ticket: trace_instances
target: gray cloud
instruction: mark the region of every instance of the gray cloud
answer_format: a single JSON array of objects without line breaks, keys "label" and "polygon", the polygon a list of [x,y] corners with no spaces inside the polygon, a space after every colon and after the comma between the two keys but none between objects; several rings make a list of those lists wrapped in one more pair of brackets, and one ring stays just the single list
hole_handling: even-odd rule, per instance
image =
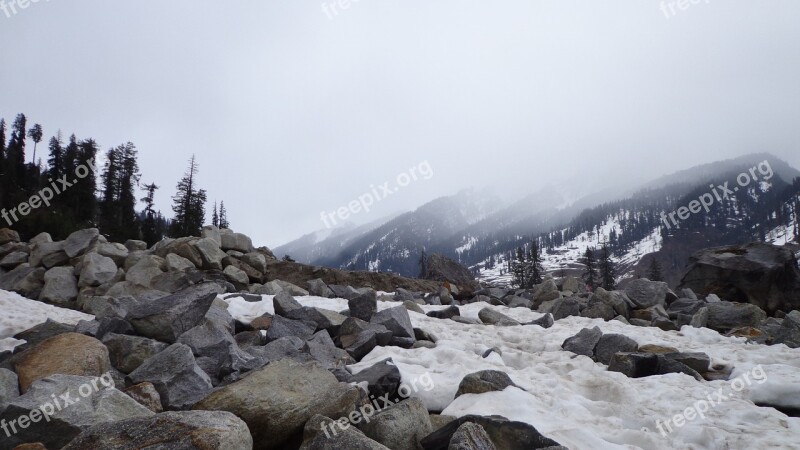
[{"label": "gray cloud", "polygon": [[274,246],[323,226],[318,214],[335,209],[427,159],[436,176],[405,188],[355,220],[366,221],[472,186],[495,186],[505,193],[534,190],[549,183],[586,180],[643,180],[698,164],[757,151],[769,151],[800,167],[800,4],[793,0],[758,2],[735,0],[701,2],[667,20],[658,1],[510,1],[498,3],[471,1],[361,0],[329,20],[319,0],[215,2],[179,0],[167,2],[53,1],[36,3],[8,18],[0,11],[0,40],[3,44],[0,78],[0,115],[9,119],[23,111],[51,135],[58,129],[97,139],[106,148],[130,140],[138,145],[144,181],[159,183],[158,206],[168,214],[175,186],[192,152],[198,155],[202,182],[212,200],[224,200],[234,229],[250,234],[257,243]]}]

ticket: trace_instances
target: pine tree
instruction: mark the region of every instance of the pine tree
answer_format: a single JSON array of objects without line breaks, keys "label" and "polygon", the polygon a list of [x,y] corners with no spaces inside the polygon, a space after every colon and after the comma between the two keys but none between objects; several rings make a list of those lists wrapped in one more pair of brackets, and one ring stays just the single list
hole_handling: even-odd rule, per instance
[{"label": "pine tree", "polygon": [[128,239],[139,239],[139,224],[135,209],[136,201],[134,189],[139,184],[140,174],[138,170],[137,153],[135,146],[130,142],[108,151],[106,155],[106,162],[102,176],[102,194],[100,206],[100,226],[102,231],[110,236],[113,241],[122,242]]},{"label": "pine tree", "polygon": [[217,203],[215,202],[213,207],[212,218],[212,226],[217,227],[219,227],[219,218],[217,210]]},{"label": "pine tree", "polygon": [[583,257],[580,261],[585,267],[582,277],[583,279],[589,287],[592,292],[599,286],[599,277],[593,249],[587,248]]},{"label": "pine tree", "polygon": [[512,263],[513,283],[518,286],[521,288],[525,288],[529,287],[530,278],[525,252],[522,247],[518,247],[516,254],[516,260]]},{"label": "pine tree", "polygon": [[660,264],[655,256],[651,259],[651,263],[648,270],[648,274],[647,278],[652,281],[664,281],[663,278],[662,269]]},{"label": "pine tree", "polygon": [[543,282],[542,277],[544,270],[542,265],[543,259],[541,255],[541,250],[536,240],[531,243],[528,258],[529,280],[528,287],[533,287],[533,285],[540,284]]},{"label": "pine tree", "polygon": [[154,199],[155,191],[160,188],[154,183],[146,184],[141,188],[146,192],[146,196],[140,200],[145,204],[144,217],[142,223],[142,238],[150,247],[162,239],[158,224],[158,218],[154,208]]},{"label": "pine tree", "polygon": [[6,188],[4,180],[6,179],[6,163],[7,159],[6,148],[6,124],[5,119],[0,119],[0,207],[9,207],[6,201],[7,194],[5,188]]},{"label": "pine tree", "polygon": [[7,195],[8,199],[14,199],[11,203],[19,203],[15,200],[25,197],[25,150],[26,126],[26,118],[24,114],[19,114],[16,118],[12,126],[11,135],[6,151],[5,172],[3,178],[3,188]]},{"label": "pine tree", "polygon": [[421,251],[419,261],[419,267],[420,269],[419,278],[424,280],[427,275],[427,256],[424,247]]},{"label": "pine tree", "polygon": [[97,180],[96,175],[93,171],[96,164],[96,157],[98,150],[98,144],[92,139],[87,139],[82,141],[78,145],[78,156],[79,166],[83,166],[80,170],[76,170],[77,181],[71,189],[74,193],[74,197],[76,201],[75,213],[75,217],[78,222],[78,226],[88,226],[95,222],[97,214]]},{"label": "pine tree", "polygon": [[611,258],[610,250],[605,243],[601,249],[599,266],[601,277],[602,287],[607,290],[613,290],[615,286],[615,265]]},{"label": "pine tree", "polygon": [[59,130],[56,136],[51,138],[49,144],[49,149],[50,151],[48,161],[49,168],[48,173],[49,178],[54,181],[57,180],[61,177],[63,168],[63,162],[64,152],[61,131]]},{"label": "pine tree", "polygon": [[38,144],[41,140],[43,136],[43,132],[42,128],[40,124],[35,124],[28,132],[28,136],[32,139],[34,143],[34,147],[32,161],[35,165],[36,157],[36,149]]},{"label": "pine tree", "polygon": [[175,216],[172,223],[170,232],[173,237],[199,236],[205,217],[205,210],[206,194],[205,190],[197,189],[197,177],[198,169],[195,156],[191,156],[189,168],[177,186],[177,192],[173,199],[173,209]]},{"label": "pine tree", "polygon": [[227,213],[224,205],[224,201],[220,201],[219,216],[219,228],[222,229],[229,229],[230,225],[227,218]]}]

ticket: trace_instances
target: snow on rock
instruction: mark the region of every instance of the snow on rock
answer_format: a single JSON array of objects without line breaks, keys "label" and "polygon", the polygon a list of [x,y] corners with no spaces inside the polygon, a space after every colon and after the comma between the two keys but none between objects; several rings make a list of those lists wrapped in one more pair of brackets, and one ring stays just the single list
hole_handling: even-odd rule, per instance
[{"label": "snow on rock", "polygon": [[[679,332],[667,332],[651,327],[633,327],[619,322],[573,317],[557,321],[553,327],[546,330],[536,326],[501,327],[463,324],[410,312],[413,325],[432,333],[438,340],[435,349],[404,349],[397,347],[378,347],[351,368],[355,374],[391,356],[401,372],[404,383],[410,384],[428,372],[436,387],[431,390],[419,389],[413,395],[421,399],[429,410],[457,416],[472,414],[488,415],[497,414],[533,425],[542,433],[573,449],[665,449],[800,448],[800,419],[788,417],[772,408],[758,407],[754,403],[779,401],[787,406],[800,407],[800,349],[790,349],[783,345],[769,346],[747,344],[743,338],[724,337],[712,330],[685,327]],[[677,374],[634,379],[606,370],[606,366],[562,350],[562,342],[583,328],[597,326],[605,333],[621,333],[641,344],[655,344],[674,347],[681,351],[708,353],[713,365],[733,368],[733,378],[760,366],[767,377],[760,382],[750,376],[751,384],[736,392],[731,389],[731,381],[699,382],[688,376]],[[489,369],[505,371],[521,389],[510,387],[503,391],[478,395],[468,394],[453,400],[460,381],[470,373]],[[662,424],[720,389],[730,398],[704,412],[705,419],[697,418],[662,435],[656,421]],[[240,298],[228,298],[233,316],[246,321],[272,310],[272,296],[264,296],[263,302],[249,303]],[[301,304],[339,311],[347,308],[347,300],[312,297],[296,297]],[[541,314],[522,308],[487,306],[524,323],[539,318]],[[484,302],[459,307],[464,317],[477,318]],[[483,359],[482,354],[493,346],[502,352]],[[394,302],[378,302],[379,310],[395,306]],[[422,305],[426,312],[445,308]]]},{"label": "snow on rock", "polygon": [[16,293],[0,290],[0,339],[0,353],[12,350],[23,342],[12,337],[17,334],[44,322],[49,319],[62,323],[73,325],[82,320],[93,320],[94,316],[71,310],[50,305],[23,297]]}]

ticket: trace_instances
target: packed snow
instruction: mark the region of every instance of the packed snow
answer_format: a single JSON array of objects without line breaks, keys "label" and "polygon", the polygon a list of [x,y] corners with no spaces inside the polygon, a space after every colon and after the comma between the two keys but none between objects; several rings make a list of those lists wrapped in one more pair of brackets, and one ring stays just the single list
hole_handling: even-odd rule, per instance
[{"label": "packed snow", "polygon": [[76,324],[82,320],[93,320],[94,316],[71,310],[57,307],[23,297],[15,293],[0,290],[0,310],[2,314],[0,318],[0,353],[11,350],[25,342],[12,337],[17,334],[44,322],[48,319],[67,324]]},{"label": "packed snow", "polygon": [[[396,347],[378,347],[350,369],[357,373],[391,356],[407,384],[428,372],[436,385],[432,391],[419,390],[415,393],[430,410],[456,416],[497,414],[533,425],[545,435],[572,449],[783,449],[800,448],[800,419],[789,417],[772,408],[755,406],[754,402],[779,402],[782,406],[800,407],[800,349],[790,349],[784,345],[768,346],[747,344],[743,338],[724,337],[712,330],[686,327],[680,332],[668,332],[652,327],[634,327],[617,322],[573,317],[557,321],[553,327],[545,330],[538,326],[501,327],[462,324],[409,312],[413,325],[431,333],[438,338],[435,349],[404,349]],[[654,344],[674,347],[681,351],[708,353],[714,366],[733,368],[732,379],[748,374],[750,382],[737,392],[730,381],[699,382],[689,376],[677,374],[634,379],[606,370],[606,366],[562,350],[562,342],[583,328],[597,326],[605,333],[621,333],[641,344]],[[458,385],[465,375],[487,369],[505,371],[522,390],[511,387],[502,392],[462,396],[452,401]],[[704,412],[705,420],[697,417],[680,428],[671,423],[672,432],[667,432],[663,423],[720,390],[727,399]],[[250,303],[239,297],[228,297],[229,311],[240,320],[249,321],[266,312],[272,313],[272,296],[263,296],[262,302]],[[477,303],[459,307],[464,317],[477,318],[481,308],[490,307],[521,321],[534,320],[542,315],[524,308],[509,308]],[[347,309],[347,300],[312,297],[296,297],[301,304],[339,311]],[[379,310],[400,305],[395,302],[378,302]],[[481,356],[489,348],[498,348],[501,354],[491,353],[486,359]],[[443,308],[436,306],[421,306],[426,312]],[[658,430],[657,419],[665,430],[666,437]]]}]

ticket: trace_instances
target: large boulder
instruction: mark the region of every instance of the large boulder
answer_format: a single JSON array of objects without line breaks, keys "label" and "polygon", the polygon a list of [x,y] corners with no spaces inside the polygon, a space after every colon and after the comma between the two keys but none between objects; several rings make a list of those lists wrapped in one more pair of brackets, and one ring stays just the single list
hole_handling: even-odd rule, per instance
[{"label": "large boulder", "polygon": [[145,362],[168,347],[165,343],[143,337],[118,334],[114,333],[107,333],[102,339],[103,344],[107,347],[111,364],[115,368],[124,374],[128,374],[134,371],[138,368]]},{"label": "large boulder", "polygon": [[12,449],[18,444],[39,442],[52,449],[61,449],[82,432],[98,424],[140,417],[151,417],[153,413],[126,395],[114,388],[113,379],[107,375],[101,378],[83,377],[71,375],[54,375],[45,379],[37,381],[25,394],[12,401],[4,413],[0,415],[0,422],[19,421],[21,417],[29,417],[28,426],[24,428],[18,425],[16,434],[0,437],[0,450]]},{"label": "large boulder", "polygon": [[301,443],[304,424],[316,414],[337,418],[346,416],[355,409],[361,395],[358,388],[338,381],[335,376],[315,363],[302,364],[285,359],[256,370],[241,380],[217,390],[194,406],[195,410],[229,411],[246,422],[252,434],[255,449],[275,449],[290,448]]},{"label": "large boulder", "polygon": [[199,324],[204,318],[215,299],[221,292],[220,286],[214,283],[204,283],[184,290],[164,298],[142,302],[129,314],[129,322],[140,335],[168,343],[174,343],[180,335]]},{"label": "large boulder", "polygon": [[708,314],[707,326],[718,331],[727,331],[735,328],[744,327],[755,327],[767,318],[767,314],[762,309],[755,305],[743,303],[736,303],[724,301],[707,304]]},{"label": "large boulder", "polygon": [[20,238],[19,234],[15,231],[8,228],[2,228],[0,231],[0,246],[9,243],[13,243],[20,242]]},{"label": "large boulder", "polygon": [[253,444],[249,429],[245,423],[234,415],[223,411],[183,411],[165,413],[152,416],[135,418],[99,424],[78,435],[64,450],[127,450],[145,448],[192,450],[244,450],[251,449]]},{"label": "large boulder", "polygon": [[558,443],[542,435],[536,428],[526,423],[513,421],[499,416],[486,416],[466,415],[451,421],[422,440],[421,445],[424,450],[447,450],[453,437],[464,423],[473,423],[479,425],[483,428],[491,441],[496,448],[506,450],[526,450],[551,448],[556,449],[561,449]]},{"label": "large boulder", "polygon": [[220,324],[210,320],[206,321],[182,334],[177,341],[190,347],[195,357],[202,361],[201,367],[213,378],[220,379],[233,372],[244,371],[253,368],[254,358],[241,350],[232,335]]},{"label": "large boulder", "polygon": [[140,258],[136,264],[129,269],[126,274],[125,280],[140,286],[148,287],[151,286],[153,279],[163,273],[163,268],[167,265],[163,258],[153,255],[145,255]]},{"label": "large boulder", "polygon": [[111,367],[107,348],[101,342],[94,338],[76,333],[64,333],[45,340],[18,357],[14,363],[14,368],[19,377],[20,388],[23,393],[36,381],[55,374],[86,376],[100,376],[109,371]]},{"label": "large boulder", "polygon": [[71,267],[54,267],[46,272],[44,276],[44,287],[39,298],[40,300],[58,305],[70,305],[75,302],[78,296],[78,282]]},{"label": "large boulder", "polygon": [[252,240],[247,236],[241,233],[235,233],[228,230],[220,230],[221,239],[221,243],[220,247],[225,251],[231,250],[245,253],[249,253],[254,251]]},{"label": "large boulder", "polygon": [[468,422],[461,425],[454,434],[451,439],[448,450],[496,450],[497,448],[492,442],[485,430],[478,424]]},{"label": "large boulder", "polygon": [[0,415],[4,411],[10,402],[20,396],[18,377],[13,371],[6,369],[0,368]]},{"label": "large boulder", "polygon": [[493,370],[482,371],[466,375],[462,380],[455,395],[456,398],[465,394],[478,394],[496,391],[502,391],[510,386],[516,386],[507,374],[504,372]]},{"label": "large boulder", "polygon": [[82,259],[82,268],[80,274],[79,287],[89,287],[102,285],[114,279],[117,274],[117,267],[112,259],[101,255],[97,253],[89,253]]},{"label": "large boulder", "polygon": [[21,264],[28,262],[29,254],[24,252],[13,252],[8,254],[0,259],[0,269],[11,269]]},{"label": "large boulder", "polygon": [[375,290],[368,290],[368,291],[348,300],[348,305],[351,316],[369,322],[377,310],[377,298]]},{"label": "large boulder", "polygon": [[202,260],[202,268],[209,270],[223,270],[222,263],[223,259],[227,257],[226,253],[220,249],[219,244],[215,241],[209,238],[203,238],[194,242],[194,246],[199,253]]},{"label": "large boulder", "polygon": [[563,342],[562,347],[565,351],[569,351],[576,354],[590,357],[594,357],[594,351],[603,334],[599,327],[595,327],[591,329],[587,328],[582,329],[578,334],[568,338]]},{"label": "large boulder", "polygon": [[73,258],[82,254],[95,242],[99,239],[99,230],[95,228],[87,229],[76,231],[69,235],[64,244],[64,251],[68,257]]},{"label": "large boulder", "polygon": [[213,387],[209,376],[198,366],[190,348],[177,342],[148,360],[127,376],[132,384],[147,382],[153,383],[161,398],[164,407],[168,409],[182,410],[191,408],[196,402],[204,398]]},{"label": "large boulder", "polygon": [[634,303],[636,307],[642,309],[652,307],[658,305],[665,306],[668,294],[672,294],[666,282],[661,282],[651,281],[645,278],[631,280],[625,288],[625,292],[628,298]]},{"label": "large boulder", "polygon": [[419,442],[433,431],[428,412],[421,400],[413,397],[385,408],[381,410],[367,421],[360,424],[360,429],[367,436],[393,450],[418,450]]},{"label": "large boulder", "polygon": [[319,415],[315,415],[305,424],[303,436],[304,441],[299,450],[389,450],[389,448],[369,438],[356,428],[347,424],[343,427],[338,423],[329,418]]},{"label": "large boulder", "polygon": [[520,325],[519,322],[491,308],[487,307],[479,310],[479,318],[484,324],[500,326],[513,326]]},{"label": "large boulder", "polygon": [[790,248],[761,243],[752,243],[742,246],[733,246],[712,248],[699,251],[691,257],[689,267],[681,283],[681,288],[689,288],[703,297],[714,294],[725,300],[753,304],[773,315],[777,310],[788,311],[800,309],[800,270],[795,256]]},{"label": "large boulder", "polygon": [[30,256],[29,261],[32,267],[36,267],[44,265],[47,268],[66,263],[69,259],[69,256],[64,252],[65,244],[64,240],[57,242],[40,242],[33,245]]}]

